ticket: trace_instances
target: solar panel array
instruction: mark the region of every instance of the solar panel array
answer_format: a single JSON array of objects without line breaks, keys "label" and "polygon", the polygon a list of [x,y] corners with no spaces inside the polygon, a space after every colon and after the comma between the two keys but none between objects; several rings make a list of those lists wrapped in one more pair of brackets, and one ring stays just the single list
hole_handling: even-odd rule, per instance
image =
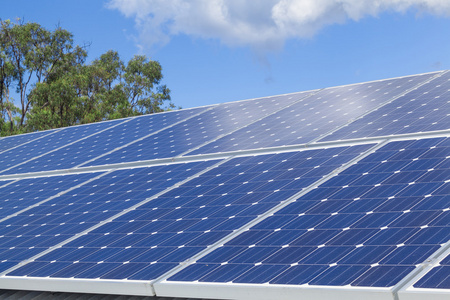
[{"label": "solar panel array", "polygon": [[162,113],[15,136],[0,139],[0,288],[94,293],[225,299],[325,298],[362,299],[417,299],[425,297],[444,299],[450,296],[450,118],[450,72],[443,71],[405,77]]}]

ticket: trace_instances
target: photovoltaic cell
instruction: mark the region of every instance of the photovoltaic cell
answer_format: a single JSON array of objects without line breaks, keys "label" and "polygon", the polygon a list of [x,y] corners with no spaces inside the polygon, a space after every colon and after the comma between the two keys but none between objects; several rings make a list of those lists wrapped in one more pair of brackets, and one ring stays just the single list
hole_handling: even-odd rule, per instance
[{"label": "photovoltaic cell", "polygon": [[[156,194],[214,163],[214,161],[167,165],[114,171],[72,190],[68,191],[12,217],[0,222],[0,269],[5,270],[18,263],[52,247],[82,232]],[[100,173],[89,175],[77,175],[57,176],[46,178],[22,180],[6,187],[10,192],[3,201],[6,205],[6,212],[9,214],[20,209],[17,205],[23,202],[24,206],[33,204],[42,199],[53,195],[72,186],[76,179],[86,179]],[[41,188],[44,184],[50,187],[41,190],[41,197],[38,189],[31,192],[32,187]]]},{"label": "photovoltaic cell", "polygon": [[96,133],[116,124],[125,121],[122,119],[120,120],[109,121],[90,124],[63,128],[63,129],[56,131],[42,139],[38,139],[0,154],[0,175],[9,174],[21,173],[20,170],[6,171],[14,166],[29,160],[37,156],[43,155],[51,151],[88,136]]},{"label": "photovoltaic cell", "polygon": [[87,164],[85,165],[98,165],[125,162],[163,158],[176,156],[192,149],[212,140],[236,130],[271,113],[275,110],[279,109],[307,96],[309,92],[293,94],[224,104],[218,105],[196,117],[174,126],[140,141]]},{"label": "photovoltaic cell", "polygon": [[450,289],[450,254],[440,262],[438,266],[437,266],[432,269],[416,283],[414,285],[415,288],[433,288],[446,289]]},{"label": "photovoltaic cell", "polygon": [[448,192],[450,175],[449,165],[450,141],[449,137],[391,142],[275,213],[171,277],[169,281],[228,282],[236,283],[303,284],[313,285],[389,287],[396,284],[449,240],[450,234],[448,218],[449,214]]},{"label": "photovoltaic cell", "polygon": [[432,74],[420,75],[409,77],[324,89],[309,97],[263,119],[209,144],[188,154],[200,154],[281,146],[307,143],[327,134],[331,130],[335,129],[360,116],[372,110],[382,104],[436,75]]},{"label": "photovoltaic cell", "polygon": [[[22,267],[7,274],[13,276],[70,278],[89,278],[147,280],[154,279],[218,241],[301,190],[368,149],[370,145],[324,149],[234,158],[164,194],[103,225]],[[62,213],[66,212],[67,204],[60,200]],[[113,206],[109,204],[96,210],[96,215],[106,208]],[[84,202],[93,200],[90,196],[82,198]],[[134,202],[135,197],[126,195]],[[123,210],[122,204],[116,209]],[[128,184],[124,178],[121,182]],[[84,193],[89,194],[90,190]]]},{"label": "photovoltaic cell", "polygon": [[321,141],[328,141],[380,136],[432,131],[450,129],[450,115],[449,117],[450,105],[449,101],[450,93],[449,89],[450,77],[450,73],[447,73],[414,90],[390,103],[359,119],[347,125],[341,129],[322,139]]},{"label": "photovoltaic cell", "polygon": [[126,145],[155,132],[201,112],[205,110],[205,107],[171,112],[146,115],[133,118],[119,125],[106,130],[100,134],[94,135],[36,159],[21,165],[3,173],[4,174],[24,173],[29,172],[53,170],[73,168],[97,157],[105,154],[117,148]]}]

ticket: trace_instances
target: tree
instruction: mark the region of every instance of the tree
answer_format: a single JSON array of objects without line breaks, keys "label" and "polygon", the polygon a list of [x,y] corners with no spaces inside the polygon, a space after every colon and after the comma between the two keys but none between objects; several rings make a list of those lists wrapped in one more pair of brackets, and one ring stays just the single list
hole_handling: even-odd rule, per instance
[{"label": "tree", "polygon": [[[36,23],[22,23],[14,24],[7,20],[1,22],[2,52],[6,65],[10,68],[9,77],[15,84],[20,104],[19,111],[20,119],[17,123],[16,126],[19,131],[24,126],[26,115],[31,108],[31,104],[28,95],[33,87],[35,82],[39,83],[45,81],[48,76],[53,72],[54,66],[58,64],[63,59],[65,55],[71,52],[73,43],[72,36],[68,31],[58,28],[53,32],[48,31]],[[13,121],[10,115],[10,121],[13,128],[14,126]],[[11,108],[8,112],[12,112]]]},{"label": "tree", "polygon": [[[170,102],[170,90],[164,85],[159,85],[162,78],[162,69],[160,63],[148,59],[144,56],[136,56],[126,64],[120,58],[116,51],[111,50],[86,65],[87,53],[85,47],[73,46],[73,37],[71,33],[58,27],[53,31],[49,31],[34,23],[14,23],[0,20],[0,110],[0,134],[4,135],[69,126],[137,115],[159,112],[176,107]],[[10,87],[16,86],[19,107],[15,107],[11,99]]]},{"label": "tree", "polygon": [[[157,86],[162,78],[161,67],[158,62],[150,61],[145,56],[136,56],[125,66],[116,51],[108,51],[88,65],[72,64],[68,66],[61,66],[64,71],[42,83],[38,83],[30,96],[32,107],[28,115],[28,126],[34,130],[45,129],[82,124],[112,119],[159,112],[169,109],[173,109],[174,105],[170,101],[170,91],[165,85]],[[168,105],[164,106],[168,100]]]},{"label": "tree", "polygon": [[12,63],[5,50],[7,45],[5,32],[2,29],[0,32],[0,132],[4,132],[8,130],[8,126],[10,132],[12,132],[14,123],[14,117],[18,112],[17,108],[13,104],[10,100],[10,91],[11,85],[13,81],[14,75],[14,68]]},{"label": "tree", "polygon": [[[144,56],[136,56],[131,60],[130,60],[125,70],[125,90],[130,100],[131,108],[137,112],[144,114],[159,112],[163,111],[163,105],[165,100],[170,100],[170,90],[164,85],[157,87],[156,92],[152,91],[153,87],[161,82],[162,76],[162,69],[159,63],[154,61],[150,61]],[[170,104],[170,108],[174,108],[174,106]]]}]

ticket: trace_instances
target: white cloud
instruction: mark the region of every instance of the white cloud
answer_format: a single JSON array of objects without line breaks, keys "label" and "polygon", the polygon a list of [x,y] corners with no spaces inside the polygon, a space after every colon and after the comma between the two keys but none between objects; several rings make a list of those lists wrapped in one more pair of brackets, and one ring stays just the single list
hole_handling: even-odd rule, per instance
[{"label": "white cloud", "polygon": [[268,51],[280,49],[285,40],[293,38],[307,38],[313,36],[323,27],[333,24],[343,23],[349,20],[358,20],[367,16],[375,16],[385,11],[396,12],[404,12],[411,9],[419,13],[429,13],[445,16],[450,16],[450,0],[444,0],[110,0],[107,5],[111,9],[117,9],[127,17],[134,18],[139,34],[138,40],[141,47],[148,47],[161,46],[169,42],[171,37],[178,34],[184,34],[198,38],[209,39],[216,39],[227,46],[249,46],[259,51]]}]

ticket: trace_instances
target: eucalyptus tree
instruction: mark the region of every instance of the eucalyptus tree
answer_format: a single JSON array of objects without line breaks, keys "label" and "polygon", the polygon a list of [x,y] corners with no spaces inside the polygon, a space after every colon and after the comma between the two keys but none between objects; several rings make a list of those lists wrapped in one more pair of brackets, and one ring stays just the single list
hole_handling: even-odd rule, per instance
[{"label": "eucalyptus tree", "polygon": [[97,58],[86,64],[87,56],[86,46],[74,45],[73,34],[59,27],[52,31],[47,30],[37,23],[29,23],[5,21],[0,20],[0,135],[6,135],[76,125],[143,114],[154,113],[175,108],[171,101],[169,88],[160,84],[162,77],[162,68],[159,63],[141,55],[133,57],[127,64],[120,59],[118,52],[111,50]]},{"label": "eucalyptus tree", "polygon": [[28,115],[28,127],[36,130],[75,125],[164,111],[175,107],[170,101],[170,90],[164,85],[159,85],[162,76],[160,63],[149,60],[143,56],[137,56],[130,60],[127,65],[121,60],[117,52],[110,50],[89,64],[77,64],[64,68],[64,72],[41,83],[38,83],[30,95],[32,107]]}]

